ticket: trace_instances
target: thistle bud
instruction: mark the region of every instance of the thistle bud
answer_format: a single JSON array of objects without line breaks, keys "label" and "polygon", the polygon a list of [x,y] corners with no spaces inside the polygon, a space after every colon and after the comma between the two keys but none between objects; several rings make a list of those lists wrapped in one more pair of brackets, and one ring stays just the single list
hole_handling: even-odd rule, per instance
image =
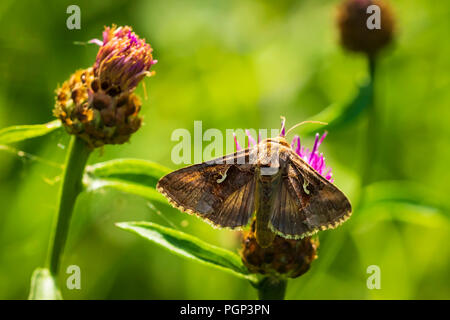
[{"label": "thistle bud", "polygon": [[112,28],[106,27],[103,33],[103,41],[97,55],[93,70],[98,83],[96,84],[110,95],[113,96],[121,92],[132,91],[143,78],[152,74],[149,70],[152,65],[156,63],[152,56],[152,49],[150,45],[146,43],[144,39],[140,39],[128,26],[118,28],[114,25]]},{"label": "thistle bud", "polygon": [[[385,47],[392,41],[394,30],[394,17],[390,6],[384,0],[346,0],[339,6],[337,21],[340,31],[341,44],[347,49],[351,51],[362,52],[370,56],[374,55],[381,49]],[[371,5],[375,5],[379,7],[380,11],[379,22],[379,28],[369,29],[367,22],[370,16],[366,9]]]},{"label": "thistle bud", "polygon": [[133,33],[129,27],[119,27],[105,28],[103,35],[103,42],[97,40],[92,41],[101,44],[96,61],[93,67],[76,72],[56,90],[56,102],[53,114],[60,119],[69,133],[76,135],[85,141],[92,149],[107,144],[121,144],[128,141],[131,135],[139,129],[142,121],[138,114],[141,107],[141,101],[133,92],[139,82],[146,76],[151,75],[150,68],[156,61],[152,59],[152,48]]},{"label": "thistle bud", "polygon": [[278,277],[286,277],[295,278],[300,276],[308,271],[312,262],[317,258],[317,249],[319,245],[318,241],[310,237],[306,237],[300,240],[286,239],[280,236],[276,236],[271,246],[263,248],[257,243],[255,233],[255,222],[253,221],[250,231],[244,233],[240,254],[243,262],[252,273],[258,273]]}]

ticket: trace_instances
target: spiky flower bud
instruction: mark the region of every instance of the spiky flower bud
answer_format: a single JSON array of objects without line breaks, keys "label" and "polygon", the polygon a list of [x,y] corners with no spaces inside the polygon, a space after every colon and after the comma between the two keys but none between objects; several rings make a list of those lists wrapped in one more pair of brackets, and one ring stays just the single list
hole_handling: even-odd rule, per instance
[{"label": "spiky flower bud", "polygon": [[141,107],[141,101],[133,92],[139,82],[146,76],[151,75],[150,68],[156,61],[152,57],[152,49],[144,40],[140,39],[132,32],[130,27],[123,27],[117,28],[113,26],[112,28],[106,27],[103,36],[103,42],[96,40],[92,41],[101,44],[94,67],[75,72],[57,91],[54,115],[61,120],[68,132],[76,135],[87,142],[91,148],[101,147],[105,144],[121,144],[129,140],[130,136],[139,129],[142,121],[138,114]]},{"label": "spiky flower bud", "polygon": [[104,90],[110,95],[113,96],[120,92],[132,91],[143,78],[152,74],[149,70],[152,65],[156,63],[152,56],[152,49],[150,45],[146,43],[144,39],[140,39],[128,26],[118,28],[114,25],[112,28],[106,27],[103,33],[103,39],[102,44],[97,55],[93,70],[98,83],[96,84]]},{"label": "spiky flower bud", "polygon": [[257,242],[255,232],[255,222],[253,221],[250,231],[244,233],[240,254],[243,262],[251,272],[278,277],[286,277],[295,278],[300,276],[309,270],[311,264],[317,257],[317,249],[319,245],[319,241],[310,237],[306,237],[300,240],[286,239],[280,236],[276,236],[271,246],[263,249]]},{"label": "spiky flower bud", "polygon": [[[346,0],[339,6],[337,21],[340,31],[341,44],[348,50],[353,51],[366,53],[370,56],[374,56],[381,49],[385,47],[392,41],[394,33],[394,17],[391,8],[386,1],[380,0]],[[367,26],[367,22],[371,14],[367,13],[367,8],[372,5],[377,5],[380,9],[380,22],[379,29],[375,28],[371,29]]]}]

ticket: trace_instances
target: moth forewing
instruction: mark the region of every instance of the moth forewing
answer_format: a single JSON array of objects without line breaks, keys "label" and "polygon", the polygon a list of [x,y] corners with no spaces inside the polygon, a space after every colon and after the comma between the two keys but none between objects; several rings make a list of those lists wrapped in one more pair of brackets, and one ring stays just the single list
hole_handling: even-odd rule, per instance
[{"label": "moth forewing", "polygon": [[350,203],[344,194],[333,184],[327,180],[311,167],[292,150],[286,149],[287,155],[283,151],[281,154],[285,168],[283,170],[286,174],[282,175],[279,201],[276,199],[274,212],[271,221],[271,225],[272,229],[283,237],[297,239],[314,234],[318,231],[336,227],[349,218],[351,214],[351,207]]},{"label": "moth forewing", "polygon": [[157,189],[168,199],[170,204],[181,211],[191,214],[195,214],[215,226],[220,227],[235,228],[247,225],[254,211],[255,178],[254,171],[254,165],[249,164],[250,148],[216,159],[177,170],[161,178],[157,185]]}]

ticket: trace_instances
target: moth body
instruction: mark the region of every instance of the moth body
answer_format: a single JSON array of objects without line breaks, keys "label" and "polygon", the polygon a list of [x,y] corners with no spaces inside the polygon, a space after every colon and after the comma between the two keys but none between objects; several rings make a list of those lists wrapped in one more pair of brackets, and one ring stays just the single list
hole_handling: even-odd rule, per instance
[{"label": "moth body", "polygon": [[260,170],[257,170],[257,177],[255,195],[255,218],[256,216],[255,227],[256,239],[259,245],[264,248],[270,246],[275,237],[275,233],[270,229],[269,225],[274,206],[275,196],[277,188],[279,187],[280,177],[279,173],[272,175],[261,175]]}]

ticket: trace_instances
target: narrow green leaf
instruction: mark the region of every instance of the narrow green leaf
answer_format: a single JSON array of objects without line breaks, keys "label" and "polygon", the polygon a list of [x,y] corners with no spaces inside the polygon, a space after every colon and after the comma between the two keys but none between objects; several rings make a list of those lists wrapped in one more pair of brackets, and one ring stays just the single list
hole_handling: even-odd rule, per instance
[{"label": "narrow green leaf", "polygon": [[146,177],[150,176],[158,179],[162,177],[163,175],[168,174],[172,170],[154,162],[138,159],[117,159],[108,161],[89,166],[86,171],[91,175],[101,178],[122,177],[129,177],[130,175],[134,175],[138,177]]},{"label": "narrow green leaf", "polygon": [[156,163],[150,161],[135,159],[118,159],[100,163],[87,167],[84,179],[84,183],[88,191],[92,191],[102,188],[109,188],[136,195],[152,200],[167,203],[167,200],[159,193],[155,190],[157,182],[160,178],[172,170]]},{"label": "narrow green leaf", "polygon": [[93,180],[85,180],[85,184],[87,187],[87,191],[94,191],[103,188],[108,188],[131,194],[137,195],[152,201],[157,201],[166,204],[168,203],[167,199],[158,192],[154,187],[155,186],[149,187],[141,184],[124,182],[124,181],[112,179],[95,179]]},{"label": "narrow green leaf", "polygon": [[[353,220],[361,222],[372,218],[376,220],[393,219],[408,223],[437,228],[446,228],[450,227],[450,222],[449,209],[443,205],[429,189],[418,184],[407,181],[382,181],[371,184],[363,190],[361,207],[358,213]],[[366,210],[380,205],[401,206],[396,210],[391,210],[389,214],[381,215],[370,210]]]},{"label": "narrow green leaf", "polygon": [[298,130],[304,135],[310,135],[315,133],[318,129],[322,130],[332,130],[341,128],[358,117],[362,112],[370,103],[372,91],[372,86],[371,82],[369,82],[360,86],[357,94],[348,104],[333,104],[314,116],[310,117],[311,120],[321,121],[329,124],[325,126],[313,124],[301,127]]},{"label": "narrow green leaf", "polygon": [[33,125],[29,125],[13,126],[1,129],[0,132],[0,144],[8,144],[21,141],[28,139],[37,137],[45,135],[61,127],[61,123],[58,119],[53,121],[45,124]]},{"label": "narrow green leaf", "polygon": [[30,293],[28,299],[31,300],[62,300],[62,295],[56,284],[56,280],[51,274],[49,270],[44,268],[39,268],[34,271],[32,276],[31,283]]},{"label": "narrow green leaf", "polygon": [[123,229],[137,234],[144,238],[153,242],[165,248],[175,254],[201,263],[210,266],[229,272],[239,277],[252,281],[256,281],[256,277],[250,273],[244,265],[238,255],[228,250],[215,246],[209,244],[195,237],[185,233],[149,222],[123,222],[115,225]]},{"label": "narrow green leaf", "polygon": [[363,197],[364,205],[373,205],[383,203],[404,203],[433,208],[446,212],[449,210],[447,209],[435,195],[432,190],[419,184],[408,181],[380,181],[367,186],[363,191]]}]

